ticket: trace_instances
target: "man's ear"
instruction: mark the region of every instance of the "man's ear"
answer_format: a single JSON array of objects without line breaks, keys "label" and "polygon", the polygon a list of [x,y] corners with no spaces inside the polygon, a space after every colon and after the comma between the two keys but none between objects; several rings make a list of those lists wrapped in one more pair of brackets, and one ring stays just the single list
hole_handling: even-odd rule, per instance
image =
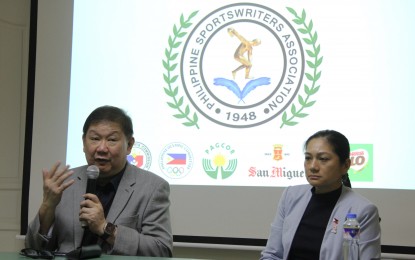
[{"label": "man's ear", "polygon": [[135,142],[135,138],[133,137],[132,136],[129,140],[127,145],[129,146],[127,148],[130,153],[131,151],[131,150]]}]

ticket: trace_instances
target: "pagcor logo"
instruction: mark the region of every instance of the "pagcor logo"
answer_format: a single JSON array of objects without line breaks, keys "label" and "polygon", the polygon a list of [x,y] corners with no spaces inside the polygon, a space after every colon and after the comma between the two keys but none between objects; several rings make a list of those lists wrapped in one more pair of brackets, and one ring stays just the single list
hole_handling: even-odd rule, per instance
[{"label": "pagcor logo", "polygon": [[217,143],[213,145],[210,145],[208,149],[205,150],[206,157],[202,159],[202,165],[205,172],[208,176],[214,179],[226,179],[233,175],[237,167],[238,162],[234,155],[235,151],[229,144],[221,143]]}]

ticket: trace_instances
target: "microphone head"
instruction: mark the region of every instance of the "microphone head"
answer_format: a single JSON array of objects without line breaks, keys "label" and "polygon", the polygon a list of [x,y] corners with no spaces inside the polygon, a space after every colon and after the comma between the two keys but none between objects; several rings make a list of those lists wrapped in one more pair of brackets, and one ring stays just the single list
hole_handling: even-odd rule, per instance
[{"label": "microphone head", "polygon": [[99,168],[95,165],[92,165],[88,166],[86,174],[88,179],[97,179],[99,175]]}]

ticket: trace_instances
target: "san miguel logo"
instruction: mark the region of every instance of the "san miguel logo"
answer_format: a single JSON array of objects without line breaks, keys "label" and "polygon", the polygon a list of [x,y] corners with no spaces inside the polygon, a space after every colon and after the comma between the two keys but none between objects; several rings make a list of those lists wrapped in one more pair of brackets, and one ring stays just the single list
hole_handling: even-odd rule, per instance
[{"label": "san miguel logo", "polygon": [[279,161],[283,159],[283,154],[282,156],[283,151],[282,149],[283,145],[279,144],[275,144],[277,145],[274,145],[273,156],[273,160]]},{"label": "san miguel logo", "polygon": [[322,74],[319,68],[323,59],[320,55],[320,46],[317,42],[317,33],[314,29],[312,20],[308,19],[304,10],[299,15],[292,7],[280,11],[287,12],[288,19],[277,11],[265,6],[252,3],[238,3],[221,7],[203,17],[194,26],[198,11],[192,12],[188,18],[181,16],[179,25],[173,25],[173,33],[169,37],[163,64],[165,71],[163,76],[166,84],[164,90],[168,97],[168,105],[174,112],[174,116],[186,126],[200,128],[199,121],[200,115],[219,125],[232,128],[247,128],[261,125],[277,118],[281,119],[280,127],[297,125],[300,119],[309,115],[305,112],[316,102],[312,97],[319,89],[317,82]]}]

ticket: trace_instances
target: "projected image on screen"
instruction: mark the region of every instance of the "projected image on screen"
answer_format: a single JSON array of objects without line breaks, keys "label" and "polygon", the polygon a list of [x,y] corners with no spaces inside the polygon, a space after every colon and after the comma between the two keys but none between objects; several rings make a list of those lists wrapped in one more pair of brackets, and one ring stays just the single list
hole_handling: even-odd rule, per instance
[{"label": "projected image on screen", "polygon": [[393,53],[386,53],[393,41],[382,37],[379,27],[372,27],[370,14],[353,10],[352,16],[341,18],[346,12],[336,12],[337,23],[329,22],[334,14],[307,4],[284,2],[223,3],[218,1],[190,4],[183,1],[167,2],[163,5],[151,2],[151,10],[157,10],[157,17],[135,1],[126,1],[124,5],[103,3],[99,1],[76,1],[74,7],[73,39],[67,162],[73,166],[85,164],[80,131],[87,115],[97,106],[109,104],[121,107],[133,118],[137,142],[128,158],[130,163],[157,173],[174,185],[262,186],[279,187],[306,183],[303,166],[303,144],[307,137],[320,129],[333,129],[341,132],[350,139],[352,164],[349,174],[354,187],[402,189],[415,189],[415,176],[406,173],[405,164],[389,160],[410,149],[405,139],[411,126],[409,110],[403,108],[406,100],[393,98],[395,94],[390,83],[401,88],[400,92],[410,91],[397,75],[399,69],[379,67],[380,60],[405,54],[406,48],[394,49]]},{"label": "projected image on screen", "polygon": [[[89,113],[100,105],[114,105],[122,108],[133,118],[135,143],[127,159],[129,163],[153,172],[170,182],[171,216],[173,235],[187,238],[177,242],[195,242],[194,237],[202,237],[216,244],[257,246],[265,245],[276,209],[285,187],[306,183],[304,168],[304,141],[318,130],[331,129],[344,133],[350,143],[352,164],[349,173],[353,189],[377,205],[381,219],[382,245],[412,247],[415,243],[411,226],[415,217],[412,206],[415,189],[415,175],[411,173],[412,165],[411,154],[415,145],[413,135],[413,63],[415,59],[413,17],[414,4],[411,0],[394,1],[390,0],[308,1],[192,1],[174,0],[170,1],[102,0],[76,1],[39,1],[36,50],[36,86],[28,211],[30,220],[35,217],[42,202],[42,168],[47,168],[58,160],[75,167],[86,163],[82,145],[82,127]],[[242,243],[234,242],[241,237]]]}]

